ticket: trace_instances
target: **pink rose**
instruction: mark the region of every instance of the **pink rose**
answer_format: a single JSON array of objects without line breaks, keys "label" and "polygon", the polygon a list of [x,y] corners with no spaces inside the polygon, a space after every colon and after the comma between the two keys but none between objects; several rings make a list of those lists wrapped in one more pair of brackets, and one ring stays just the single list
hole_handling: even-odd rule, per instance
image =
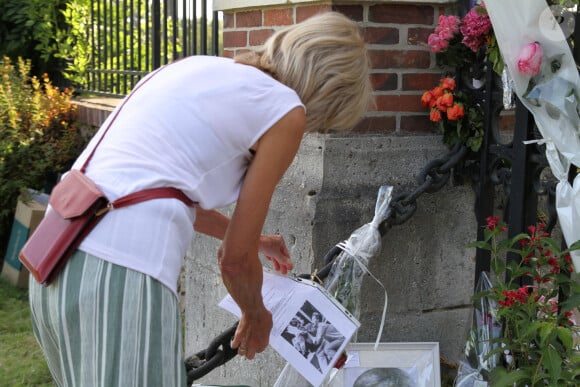
[{"label": "pink rose", "polygon": [[448,40],[442,39],[439,35],[432,33],[428,38],[428,43],[431,48],[431,51],[436,53],[444,51],[449,45],[449,44]]},{"label": "pink rose", "polygon": [[533,42],[526,45],[522,50],[518,58],[517,65],[520,72],[527,75],[533,76],[537,75],[540,70],[543,54],[543,49],[541,45],[537,42]]},{"label": "pink rose", "polygon": [[472,50],[473,52],[477,52],[480,48],[486,44],[486,40],[489,34],[492,29],[492,25],[490,19],[484,6],[474,6],[465,16],[461,24],[460,30],[463,35],[462,43]]}]

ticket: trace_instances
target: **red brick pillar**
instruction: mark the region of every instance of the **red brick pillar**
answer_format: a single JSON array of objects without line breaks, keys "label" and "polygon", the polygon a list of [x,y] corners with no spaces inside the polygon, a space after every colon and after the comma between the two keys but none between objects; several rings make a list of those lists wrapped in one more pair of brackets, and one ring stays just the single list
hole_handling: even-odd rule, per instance
[{"label": "red brick pillar", "polygon": [[385,134],[408,135],[423,135],[437,133],[429,120],[427,110],[419,103],[423,91],[435,87],[442,75],[442,70],[435,64],[435,57],[426,44],[428,36],[434,30],[440,13],[452,13],[456,0],[441,0],[428,2],[416,1],[412,3],[400,1],[356,2],[349,4],[342,2],[297,2],[274,5],[260,6],[258,1],[248,1],[257,5],[240,9],[226,9],[225,3],[235,6],[237,1],[218,0],[214,4],[224,12],[224,29],[223,36],[224,56],[230,57],[262,44],[272,32],[278,28],[299,22],[317,13],[333,10],[343,13],[357,22],[363,30],[369,48],[372,65],[372,81],[375,89],[376,103],[376,110],[369,112],[354,130],[362,132],[379,132]]}]

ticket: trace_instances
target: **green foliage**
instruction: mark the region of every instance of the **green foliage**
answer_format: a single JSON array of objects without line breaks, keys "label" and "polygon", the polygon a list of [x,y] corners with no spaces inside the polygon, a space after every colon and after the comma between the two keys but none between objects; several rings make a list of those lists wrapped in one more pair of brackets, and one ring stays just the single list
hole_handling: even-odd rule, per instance
[{"label": "green foliage", "polygon": [[86,72],[88,68],[90,57],[90,50],[89,41],[86,36],[90,21],[90,0],[69,0],[66,4],[66,8],[62,10],[62,14],[66,23],[66,27],[55,31],[56,50],[54,56],[62,60],[67,64],[63,74],[74,85],[82,87],[86,84]]},{"label": "green foliage", "polygon": [[467,93],[458,91],[455,98],[462,103],[465,109],[465,114],[464,119],[456,121],[451,121],[446,118],[440,122],[440,127],[443,134],[443,141],[449,148],[453,148],[457,142],[461,142],[475,152],[479,150],[483,141],[484,129],[483,112],[479,105],[476,104],[472,95]]},{"label": "green foliage", "polygon": [[39,77],[42,73],[47,73],[52,77],[60,78],[64,75],[68,82],[78,86],[83,84],[89,58],[89,43],[86,35],[90,14],[90,0],[4,0],[0,5],[0,56],[7,56],[14,60],[19,57],[30,58],[32,65],[32,72]]},{"label": "green foliage", "polygon": [[72,91],[67,89],[63,91],[52,85],[48,77],[41,79],[30,75],[31,62],[19,59],[16,67],[6,56],[0,63],[0,236],[4,242],[8,238],[18,195],[27,188],[42,190],[45,185],[47,175],[52,172],[62,172],[69,168],[85,143],[75,122],[76,114],[76,106],[70,103]]},{"label": "green foliage", "polygon": [[[580,248],[580,243],[576,243],[566,250],[561,250],[560,245],[545,232],[543,223],[529,227],[529,233],[507,238],[503,237],[507,226],[497,218],[489,217],[483,240],[469,245],[491,251],[494,280],[491,288],[477,295],[476,298],[486,297],[498,306],[492,313],[502,325],[501,336],[490,339],[499,348],[487,356],[501,355],[501,365],[491,370],[492,386],[580,386],[580,359],[578,349],[580,333],[574,318],[580,307],[580,284],[572,276],[573,269],[570,252]],[[515,254],[521,261],[504,263],[507,251]],[[521,279],[528,281],[529,285],[521,285]]]},{"label": "green foliage", "polygon": [[57,30],[67,30],[62,10],[66,7],[66,0],[5,0],[0,3],[0,57],[7,56],[13,59],[20,57],[30,58],[34,74],[39,76],[45,72],[53,77],[58,76],[60,70],[63,65],[62,60],[55,55],[58,50]]}]

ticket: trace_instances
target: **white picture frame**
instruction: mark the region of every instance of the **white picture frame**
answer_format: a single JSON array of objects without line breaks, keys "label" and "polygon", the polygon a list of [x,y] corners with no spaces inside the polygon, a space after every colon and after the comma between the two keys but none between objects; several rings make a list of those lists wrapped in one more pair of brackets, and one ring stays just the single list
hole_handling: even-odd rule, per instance
[{"label": "white picture frame", "polygon": [[351,343],[346,347],[347,359],[345,365],[331,376],[324,386],[331,387],[355,387],[373,385],[407,387],[441,387],[439,351],[439,344],[435,342],[403,342],[399,343],[380,343],[375,351],[373,343]]}]

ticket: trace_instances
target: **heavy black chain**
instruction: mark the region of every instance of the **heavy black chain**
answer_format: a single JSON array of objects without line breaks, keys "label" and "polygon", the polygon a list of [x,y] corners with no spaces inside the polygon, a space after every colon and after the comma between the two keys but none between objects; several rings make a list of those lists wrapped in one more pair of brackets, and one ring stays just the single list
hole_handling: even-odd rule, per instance
[{"label": "heavy black chain", "polygon": [[213,340],[207,348],[190,357],[185,360],[185,364],[187,375],[187,386],[191,385],[196,380],[204,376],[216,368],[226,363],[237,355],[237,349],[233,349],[230,345],[238,325],[237,321],[233,326],[223,332]]},{"label": "heavy black chain", "polygon": [[410,219],[417,209],[416,199],[424,193],[433,193],[439,191],[448,181],[451,175],[451,171],[465,156],[470,149],[462,143],[457,143],[451,151],[447,153],[444,157],[430,161],[419,174],[417,178],[418,187],[412,192],[400,194],[394,197],[390,203],[391,212],[389,217],[380,224],[379,229],[381,236],[385,235],[387,230],[394,225],[400,225]]},{"label": "heavy black chain", "polygon": [[[391,211],[389,217],[379,225],[379,231],[382,237],[393,225],[400,225],[410,219],[417,209],[416,200],[424,193],[433,193],[439,191],[448,181],[451,175],[451,171],[465,156],[470,149],[458,142],[454,148],[443,157],[429,162],[418,175],[417,180],[418,186],[413,192],[396,195],[390,202]],[[188,385],[225,363],[237,355],[237,350],[231,348],[230,344],[233,339],[238,322],[236,324],[222,333],[211,342],[208,348],[186,359],[185,364],[187,372]],[[324,267],[316,272],[316,277],[309,274],[298,275],[301,278],[311,279],[321,282],[328,276],[335,258],[343,251],[339,247],[335,246],[329,250],[324,258]]]}]

